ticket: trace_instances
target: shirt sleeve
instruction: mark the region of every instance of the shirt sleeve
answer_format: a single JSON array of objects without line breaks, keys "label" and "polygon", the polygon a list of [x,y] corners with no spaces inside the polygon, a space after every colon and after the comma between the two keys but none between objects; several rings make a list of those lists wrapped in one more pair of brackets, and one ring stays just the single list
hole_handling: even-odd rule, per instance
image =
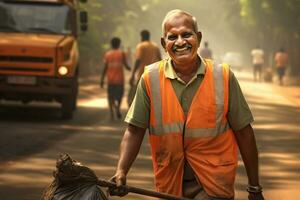
[{"label": "shirt sleeve", "polygon": [[137,88],[135,96],[126,116],[125,121],[126,122],[133,125],[137,126],[141,128],[148,128],[149,124],[150,112],[150,99],[146,91],[146,88],[143,76],[142,76],[137,86]]},{"label": "shirt sleeve", "polygon": [[254,120],[253,116],[244,96],[237,80],[233,72],[230,69],[229,86],[229,101],[228,116],[228,120],[230,125],[233,130],[234,131],[238,131],[242,129],[253,122]]}]

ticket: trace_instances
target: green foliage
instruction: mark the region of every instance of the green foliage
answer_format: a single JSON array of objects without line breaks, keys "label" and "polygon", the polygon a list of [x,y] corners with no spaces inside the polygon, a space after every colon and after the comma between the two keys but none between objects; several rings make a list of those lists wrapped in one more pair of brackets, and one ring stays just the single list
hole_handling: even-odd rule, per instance
[{"label": "green foliage", "polygon": [[240,0],[241,8],[241,15],[247,25],[248,31],[251,35],[257,36],[258,40],[258,43],[262,44],[271,54],[280,47],[285,47],[290,55],[291,70],[292,72],[300,74],[300,70],[298,66],[300,66],[299,60],[297,59],[300,49],[300,1],[298,0]]},{"label": "green foliage", "polygon": [[260,27],[267,25],[280,28],[286,31],[292,32],[299,31],[300,4],[300,0],[244,0],[240,0],[241,6],[241,16],[245,19],[248,24],[253,26]]}]

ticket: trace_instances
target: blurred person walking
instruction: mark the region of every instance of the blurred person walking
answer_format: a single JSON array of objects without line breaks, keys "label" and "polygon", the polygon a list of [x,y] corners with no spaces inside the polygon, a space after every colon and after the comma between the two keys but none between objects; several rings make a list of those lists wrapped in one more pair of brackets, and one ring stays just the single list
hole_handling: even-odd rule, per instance
[{"label": "blurred person walking", "polygon": [[[136,85],[144,71],[145,66],[161,60],[161,54],[158,45],[150,40],[150,32],[147,30],[142,30],[140,33],[141,38],[141,42],[136,46],[135,58],[135,62],[133,70],[131,75],[130,82],[131,88],[128,95],[128,106],[130,106],[132,102],[136,89]],[[136,72],[138,72],[137,78],[136,76]]]},{"label": "blurred person walking", "polygon": [[142,30],[140,34],[141,36],[141,41],[136,47],[135,58],[135,62],[134,66],[130,80],[130,83],[135,84],[135,79],[136,73],[138,70],[137,82],[142,74],[143,74],[145,66],[161,60],[161,54],[158,45],[150,40],[150,32],[147,30]]},{"label": "blurred person walking", "polygon": [[262,81],[262,76],[264,61],[264,52],[260,47],[258,44],[251,52],[253,68],[253,73],[254,81],[258,81],[256,80],[260,81],[258,82]]},{"label": "blurred person walking", "polygon": [[258,155],[254,133],[252,128],[253,116],[243,95],[236,78],[227,64],[215,65],[208,59],[202,59],[197,53],[203,35],[198,31],[196,18],[183,10],[171,10],[165,17],[162,24],[162,33],[161,44],[168,54],[168,58],[147,66],[139,82],[134,100],[125,119],[128,124],[123,137],[120,148],[120,155],[115,175],[110,180],[116,182],[117,187],[109,190],[110,194],[122,196],[128,194],[122,185],[126,184],[126,176],[140,149],[146,130],[149,129],[149,139],[151,146],[152,157],[155,179],[155,184],[157,191],[191,198],[198,200],[234,200],[234,183],[238,158],[237,154],[239,147],[248,177],[248,184],[249,200],[263,200],[262,189],[259,183],[258,170]]},{"label": "blurred person walking", "polygon": [[276,52],[274,59],[277,71],[277,73],[279,80],[279,85],[283,85],[284,84],[283,81],[285,74],[286,69],[288,60],[288,55],[283,47],[281,47],[278,52]]},{"label": "blurred person walking", "polygon": [[120,48],[121,41],[119,37],[114,37],[111,41],[111,50],[107,51],[104,56],[104,67],[101,78],[100,85],[102,89],[104,86],[104,82],[105,76],[107,79],[107,87],[108,101],[110,112],[110,116],[111,120],[114,120],[114,111],[119,120],[122,116],[120,110],[121,105],[124,92],[124,72],[123,68],[124,66],[127,70],[131,70],[127,62],[126,56],[124,52]]},{"label": "blurred person walking", "polygon": [[204,42],[204,48],[200,49],[200,56],[205,59],[212,59],[212,52],[210,48],[209,49],[209,44],[206,40],[206,42]]}]

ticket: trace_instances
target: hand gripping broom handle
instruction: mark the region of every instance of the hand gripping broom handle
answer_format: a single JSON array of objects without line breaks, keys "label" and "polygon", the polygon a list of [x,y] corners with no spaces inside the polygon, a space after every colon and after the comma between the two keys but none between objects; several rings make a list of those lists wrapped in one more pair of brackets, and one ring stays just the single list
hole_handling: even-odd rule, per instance
[{"label": "hand gripping broom handle", "polygon": [[[162,193],[150,190],[143,189],[129,186],[128,185],[124,185],[125,189],[129,192],[142,195],[146,195],[147,196],[159,198],[169,200],[190,200],[192,199],[182,197],[178,197],[173,195]],[[108,181],[104,180],[98,179],[98,185],[104,187],[116,187],[116,184],[113,182]]]}]

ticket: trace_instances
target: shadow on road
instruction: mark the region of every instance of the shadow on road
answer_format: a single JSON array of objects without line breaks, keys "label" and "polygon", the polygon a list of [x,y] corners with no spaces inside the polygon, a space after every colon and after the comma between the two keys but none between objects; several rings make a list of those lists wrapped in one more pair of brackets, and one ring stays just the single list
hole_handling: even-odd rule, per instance
[{"label": "shadow on road", "polygon": [[[299,135],[300,131],[300,117],[299,119],[300,111],[299,107],[295,106],[282,105],[279,103],[271,103],[261,102],[259,98],[248,94],[247,97],[248,102],[255,117],[255,121],[253,125],[255,133],[260,156],[260,175],[261,183],[265,189],[281,189],[291,184],[299,184],[300,176],[300,170],[299,166],[300,154],[299,149],[300,139]],[[246,176],[246,174],[243,166],[241,165],[238,169],[239,176]],[[236,185],[237,189],[244,190],[247,182],[243,181],[244,184],[239,183]]]},{"label": "shadow on road", "polygon": [[[28,145],[14,141],[21,150],[17,152],[12,152],[12,154],[23,155],[27,155],[23,162],[16,162],[6,170],[3,177],[0,172],[0,197],[5,196],[7,200],[24,199],[39,199],[44,189],[52,180],[52,172],[55,168],[55,161],[60,153],[68,153],[76,160],[94,170],[99,178],[108,180],[113,174],[117,163],[119,151],[119,147],[125,126],[123,122],[119,121],[109,121],[107,114],[108,110],[99,108],[79,107],[73,120],[69,121],[61,121],[56,118],[54,113],[47,116],[50,118],[41,121],[34,119],[38,112],[45,112],[38,110],[28,114],[29,117],[24,122],[21,117],[19,123],[26,130],[22,132],[23,135],[12,136],[9,131],[2,136],[6,138],[24,137],[22,141],[29,137],[31,145],[40,145],[33,149]],[[149,145],[146,138],[142,145],[140,153],[129,174],[128,184],[144,188],[153,189],[153,176]],[[11,121],[6,119],[5,124],[16,122],[14,116],[18,116],[20,112],[11,113]],[[123,199],[148,199],[142,196],[130,195]],[[43,133],[31,130],[42,130],[43,124],[45,125]],[[5,160],[10,159],[10,155],[5,154]],[[47,109],[47,112],[55,112],[57,110]],[[0,153],[3,154],[6,147]],[[31,154],[36,154],[33,156],[28,156]],[[6,183],[1,186],[1,182]]]},{"label": "shadow on road", "polygon": [[108,116],[104,115],[109,112],[106,108],[84,107],[78,107],[77,111],[74,114],[74,118],[71,120],[62,120],[60,114],[60,107],[51,106],[44,107],[46,106],[0,105],[0,125],[1,129],[0,140],[0,164],[9,161],[19,159],[34,153],[39,153],[49,148],[53,148],[54,145],[76,134],[81,132],[79,127],[92,127],[95,123],[100,123]]}]

